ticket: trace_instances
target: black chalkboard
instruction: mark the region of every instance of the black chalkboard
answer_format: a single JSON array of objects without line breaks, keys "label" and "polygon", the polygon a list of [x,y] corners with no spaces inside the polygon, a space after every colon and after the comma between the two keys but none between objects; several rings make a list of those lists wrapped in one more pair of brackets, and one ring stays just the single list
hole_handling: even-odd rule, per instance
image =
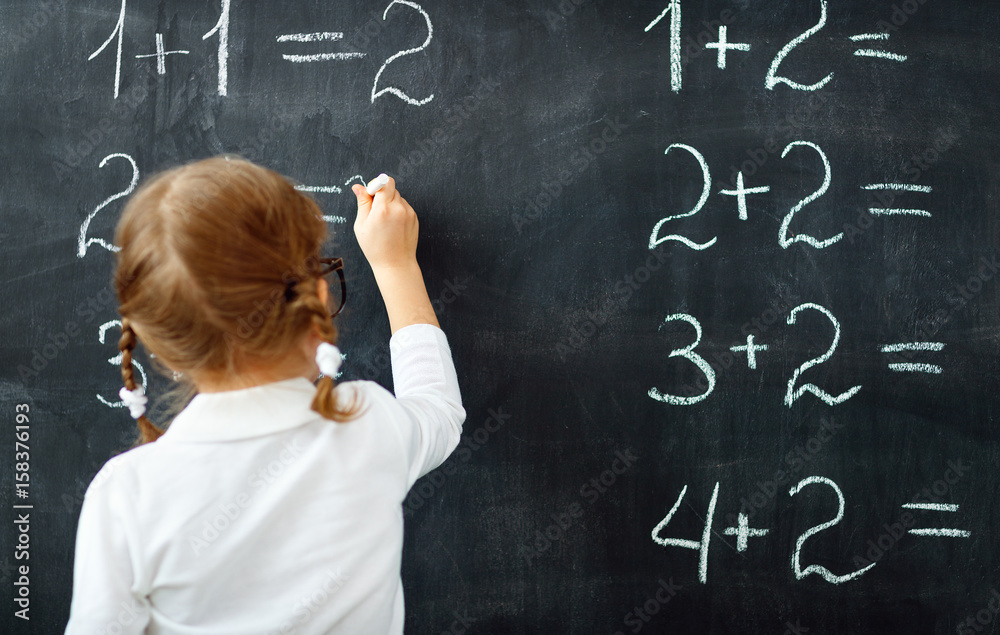
[{"label": "black chalkboard", "polygon": [[[104,461],[131,442],[134,423],[117,402],[116,328],[109,243],[125,194],[136,181],[170,165],[233,152],[297,179],[332,216],[353,218],[352,178],[389,172],[421,216],[420,260],[443,327],[450,337],[468,413],[462,445],[442,467],[419,482],[407,500],[403,575],[411,633],[994,633],[1000,620],[1000,554],[992,529],[1000,522],[996,396],[1000,391],[997,202],[1000,191],[1000,54],[997,4],[973,0],[532,0],[476,3],[260,2],[0,0],[0,222],[4,339],[0,405],[7,446],[0,476],[4,506],[0,578],[9,600],[0,631],[60,633],[68,616],[75,531],[84,489]],[[340,323],[346,378],[374,379],[389,387],[388,324],[373,280],[347,225],[331,219],[331,252],[345,257],[351,296]],[[161,397],[171,382],[150,373],[148,392]],[[26,593],[30,622],[15,616]]]}]

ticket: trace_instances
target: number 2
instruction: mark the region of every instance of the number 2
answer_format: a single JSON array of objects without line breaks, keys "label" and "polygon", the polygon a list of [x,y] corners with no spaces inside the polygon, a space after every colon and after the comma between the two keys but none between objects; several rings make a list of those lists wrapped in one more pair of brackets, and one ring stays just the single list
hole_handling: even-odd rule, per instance
[{"label": "number 2", "polygon": [[421,100],[415,100],[399,89],[392,86],[377,90],[379,78],[388,65],[400,57],[416,53],[425,49],[432,42],[433,28],[429,15],[419,5],[408,0],[393,0],[386,8],[383,14],[384,21],[388,12],[395,4],[406,5],[419,12],[426,21],[427,29],[427,37],[423,44],[418,47],[397,52],[386,60],[377,73],[373,85],[371,96],[371,103],[387,92],[395,95],[411,105],[420,106],[427,104],[434,98],[433,94]]},{"label": "number 2", "polygon": [[794,89],[806,91],[814,91],[820,89],[832,79],[833,73],[828,74],[825,78],[811,85],[803,85],[776,74],[779,67],[787,54],[791,52],[794,48],[819,31],[825,26],[827,18],[827,0],[820,0],[821,6],[821,17],[817,24],[791,41],[782,48],[773,60],[766,75],[765,87],[772,91],[777,84],[783,83]]},{"label": "number 2", "polygon": [[843,231],[828,239],[820,241],[806,234],[799,234],[789,239],[788,234],[791,221],[795,214],[806,206],[826,193],[831,183],[831,169],[830,164],[825,154],[820,147],[813,143],[805,141],[794,141],[786,146],[780,157],[785,158],[791,148],[797,146],[804,146],[812,148],[819,154],[824,166],[824,180],[819,189],[799,201],[785,216],[779,230],[779,243],[782,248],[786,249],[795,242],[804,242],[818,249],[827,247],[841,240],[844,235]]},{"label": "number 2", "polygon": [[124,190],[109,197],[96,207],[87,217],[81,226],[78,241],[78,257],[82,258],[86,255],[88,246],[95,243],[112,252],[118,252],[119,248],[100,238],[87,238],[87,231],[92,220],[102,209],[117,199],[127,196],[133,192],[139,180],[139,171],[135,161],[127,154],[117,153],[106,156],[99,164],[99,168],[103,168],[111,158],[121,158],[126,160],[130,163],[133,172],[130,185]]},{"label": "number 2", "polygon": [[670,145],[665,151],[665,155],[675,148],[679,148],[687,151],[693,155],[701,167],[703,179],[703,189],[700,199],[692,211],[663,218],[657,222],[652,231],[649,241],[648,249],[654,249],[658,245],[667,241],[677,241],[695,250],[703,250],[715,244],[717,237],[713,237],[709,242],[699,244],[679,235],[673,234],[658,238],[661,226],[670,221],[695,215],[703,208],[709,196],[711,187],[711,178],[707,162],[698,150],[688,145],[679,143]]},{"label": "number 2", "polygon": [[840,324],[829,310],[819,305],[812,303],[804,303],[794,308],[789,315],[786,322],[790,325],[794,325],[796,321],[796,316],[799,311],[809,309],[818,311],[827,317],[833,325],[835,330],[833,340],[828,350],[822,355],[805,362],[795,370],[787,385],[787,389],[784,404],[789,407],[806,392],[810,392],[829,405],[837,405],[851,398],[861,389],[860,385],[854,387],[835,397],[811,383],[804,384],[795,390],[795,383],[803,372],[814,366],[825,362],[832,356],[837,347],[840,337]]},{"label": "number 2", "polygon": [[842,493],[836,483],[826,477],[812,476],[802,480],[789,490],[789,495],[794,497],[804,486],[812,484],[824,484],[830,486],[838,497],[838,511],[835,518],[810,528],[804,532],[798,537],[791,561],[792,569],[797,579],[801,579],[811,574],[818,574],[831,584],[839,584],[860,576],[876,565],[874,562],[863,568],[852,573],[840,576],[833,574],[828,568],[815,564],[809,565],[803,571],[800,561],[800,551],[806,540],[810,537],[822,531],[839,523],[843,519],[845,501]]}]

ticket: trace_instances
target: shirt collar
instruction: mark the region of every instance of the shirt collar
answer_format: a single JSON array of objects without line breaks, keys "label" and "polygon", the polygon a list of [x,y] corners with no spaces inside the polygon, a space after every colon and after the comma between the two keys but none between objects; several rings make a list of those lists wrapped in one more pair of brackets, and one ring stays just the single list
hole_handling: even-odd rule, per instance
[{"label": "shirt collar", "polygon": [[295,377],[288,379],[243,389],[219,392],[197,394],[190,402],[173,420],[159,442],[213,442],[237,440],[271,434],[293,428],[322,416],[311,409],[311,403],[317,389],[306,377]]}]

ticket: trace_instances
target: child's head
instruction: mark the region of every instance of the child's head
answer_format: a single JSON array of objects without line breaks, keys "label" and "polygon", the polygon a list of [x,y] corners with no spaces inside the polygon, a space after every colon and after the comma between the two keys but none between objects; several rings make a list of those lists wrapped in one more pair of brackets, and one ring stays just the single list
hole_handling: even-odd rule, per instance
[{"label": "child's head", "polygon": [[[182,166],[158,175],[134,193],[119,221],[114,242],[120,247],[115,280],[122,319],[122,376],[129,391],[136,387],[130,358],[138,337],[159,362],[189,380],[231,378],[246,369],[277,363],[299,350],[310,333],[333,345],[337,334],[326,302],[325,282],[320,275],[320,248],[325,240],[326,225],[316,204],[279,174],[244,160],[217,157]],[[344,422],[352,412],[335,403],[332,378],[322,378],[312,408],[328,418]],[[154,440],[163,432],[143,416],[139,418],[140,444]]]}]

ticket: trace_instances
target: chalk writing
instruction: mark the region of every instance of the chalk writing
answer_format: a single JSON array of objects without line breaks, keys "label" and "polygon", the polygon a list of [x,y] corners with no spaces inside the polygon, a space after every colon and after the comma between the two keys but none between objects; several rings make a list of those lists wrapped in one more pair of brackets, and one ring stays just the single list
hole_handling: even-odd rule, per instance
[{"label": "chalk writing", "polygon": [[132,168],[132,177],[129,186],[125,189],[107,198],[94,209],[87,217],[81,226],[78,239],[77,255],[80,259],[86,255],[89,245],[96,244],[112,252],[118,252],[119,248],[101,238],[88,238],[87,234],[91,221],[99,212],[111,203],[132,193],[139,182],[139,170],[133,158],[126,154],[116,153],[106,156],[98,166],[102,169],[112,158],[119,158],[128,161]]},{"label": "chalk writing", "polygon": [[[356,52],[336,52],[305,55],[291,54],[282,54],[283,59],[296,63],[325,61],[330,60],[338,60],[359,59],[365,57],[366,53]],[[340,32],[319,32],[315,33],[309,33],[289,34],[277,36],[277,42],[304,42],[335,41],[343,39],[344,34]]]},{"label": "chalk writing", "polygon": [[654,387],[649,389],[648,395],[655,400],[674,405],[691,405],[702,401],[711,394],[715,386],[715,372],[709,363],[694,350],[700,343],[702,336],[701,326],[697,319],[687,314],[673,314],[666,317],[661,327],[672,321],[685,321],[694,327],[696,335],[694,341],[690,345],[674,350],[668,355],[668,359],[672,357],[680,357],[688,360],[695,364],[704,374],[708,382],[707,388],[702,394],[691,397],[685,397],[663,393]]},{"label": "chalk writing", "polygon": [[228,76],[229,32],[231,0],[221,0],[220,18],[216,25],[209,31],[203,35],[202,39],[205,40],[214,35],[218,35],[219,41],[217,52],[218,95],[225,97],[228,93]]},{"label": "chalk writing", "polygon": [[678,93],[682,88],[681,61],[681,42],[680,38],[681,20],[681,0],[671,0],[669,5],[652,21],[643,30],[648,33],[670,11],[671,17],[669,29],[670,35],[669,43],[671,90]]},{"label": "chalk writing", "polygon": [[166,67],[165,63],[167,55],[176,54],[189,54],[190,52],[186,50],[180,50],[166,51],[164,45],[162,33],[155,33],[156,53],[136,55],[136,59],[151,58],[157,58],[157,75],[166,75]]},{"label": "chalk writing", "polygon": [[114,98],[118,99],[121,76],[121,62],[122,50],[123,30],[126,11],[126,6],[127,0],[122,0],[121,7],[118,20],[114,29],[106,41],[95,51],[88,57],[88,61],[92,60],[96,57],[117,37],[117,47],[115,73],[114,94]]},{"label": "chalk writing", "polygon": [[711,538],[711,529],[719,491],[718,481],[715,485],[705,518],[703,533],[700,541],[659,537],[661,533],[669,523],[680,506],[687,489],[687,484],[683,487],[674,505],[662,520],[656,525],[651,534],[653,541],[662,546],[673,546],[695,550],[699,552],[698,576],[701,583],[707,583],[707,568],[709,549]]},{"label": "chalk writing", "polygon": [[713,245],[717,240],[717,236],[704,243],[699,244],[677,234],[673,234],[658,238],[660,229],[666,222],[695,215],[703,208],[708,199],[711,188],[711,178],[707,163],[701,153],[689,145],[678,143],[667,147],[664,154],[668,154],[673,148],[680,148],[692,154],[698,162],[702,171],[703,187],[699,200],[693,209],[689,212],[666,217],[656,223],[651,233],[648,245],[649,249],[654,249],[660,244],[667,241],[677,241],[694,250],[704,250]]},{"label": "chalk writing", "polygon": [[[116,327],[121,328],[121,320],[111,320],[99,326],[98,340],[101,344],[105,344],[106,332],[110,329]],[[114,408],[126,408],[127,406],[121,399],[114,401],[108,400],[100,394],[95,395],[99,401],[109,407]],[[141,363],[133,359],[132,364],[134,368],[138,371],[141,378],[141,387],[145,390],[147,386],[147,378],[146,373]],[[123,353],[119,351],[118,354],[108,359],[108,363],[119,368],[123,360]]]},{"label": "chalk writing", "polygon": [[845,502],[843,494],[835,482],[827,478],[819,476],[813,476],[803,479],[789,490],[789,496],[797,495],[806,485],[821,484],[826,485],[834,491],[838,500],[838,509],[835,518],[810,528],[798,537],[792,557],[792,568],[797,578],[801,579],[811,574],[816,574],[832,584],[839,584],[859,577],[875,566],[875,562],[850,574],[840,575],[835,575],[827,568],[821,565],[813,564],[809,565],[803,569],[800,562],[801,549],[808,538],[839,523],[843,519]]},{"label": "chalk writing", "polygon": [[423,44],[417,47],[400,51],[389,57],[382,65],[377,73],[373,84],[370,103],[374,103],[377,98],[386,93],[395,95],[407,103],[417,106],[422,106],[433,100],[434,94],[420,100],[414,99],[399,89],[392,86],[377,90],[379,79],[389,64],[401,57],[414,54],[425,49],[432,42],[433,28],[430,17],[421,6],[408,0],[393,0],[386,8],[383,14],[384,21],[389,11],[396,4],[407,6],[419,12],[425,20],[427,28],[427,36]]}]

